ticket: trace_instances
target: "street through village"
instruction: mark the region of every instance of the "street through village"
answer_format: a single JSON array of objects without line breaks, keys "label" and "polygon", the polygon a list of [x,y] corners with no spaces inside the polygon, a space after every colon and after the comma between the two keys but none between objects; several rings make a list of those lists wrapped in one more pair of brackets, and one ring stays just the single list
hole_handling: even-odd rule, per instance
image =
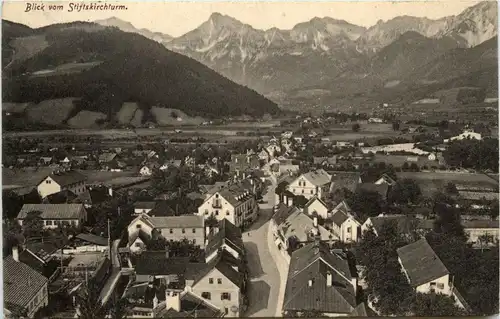
[{"label": "street through village", "polygon": [[283,292],[287,271],[284,259],[279,253],[272,240],[269,229],[269,223],[273,212],[273,208],[275,200],[275,183],[271,183],[263,197],[263,202],[260,206],[260,215],[258,219],[243,235],[244,243],[248,258],[248,265],[250,270],[249,301],[250,304],[245,316],[253,317],[274,316],[281,316],[281,308],[283,300]]}]

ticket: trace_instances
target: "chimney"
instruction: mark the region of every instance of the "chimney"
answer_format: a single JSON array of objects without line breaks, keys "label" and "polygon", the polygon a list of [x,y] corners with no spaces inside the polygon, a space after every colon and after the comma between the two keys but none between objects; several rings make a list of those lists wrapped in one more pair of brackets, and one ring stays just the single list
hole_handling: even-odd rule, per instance
[{"label": "chimney", "polygon": [[315,236],[314,240],[314,244],[313,249],[314,247],[314,254],[319,254],[320,242],[318,236]]},{"label": "chimney", "polygon": [[178,312],[180,312],[181,305],[180,304],[180,293],[176,291],[168,290],[167,288],[166,293],[166,301],[165,299],[166,305],[166,309],[172,309]]},{"label": "chimney", "polygon": [[19,253],[18,246],[13,246],[12,249],[12,255],[13,259],[17,262],[19,262]]},{"label": "chimney", "polygon": [[313,283],[313,279],[309,279],[308,282],[308,286],[311,287],[312,287]]},{"label": "chimney", "polygon": [[316,216],[313,218],[313,225],[316,229],[318,226],[318,220]]},{"label": "chimney", "polygon": [[326,277],[327,281],[326,279],[327,283],[327,287],[331,287],[332,285],[332,275],[330,271],[328,271],[327,274],[327,279]]}]

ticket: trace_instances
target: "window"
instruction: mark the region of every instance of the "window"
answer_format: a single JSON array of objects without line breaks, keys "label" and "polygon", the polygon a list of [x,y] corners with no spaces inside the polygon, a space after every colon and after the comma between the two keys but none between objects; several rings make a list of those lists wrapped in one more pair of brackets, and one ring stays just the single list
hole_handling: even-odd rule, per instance
[{"label": "window", "polygon": [[173,234],[173,229],[169,229],[169,233],[172,234]]},{"label": "window", "polygon": [[211,300],[211,293],[209,292],[202,292],[201,297],[208,300]]},{"label": "window", "polygon": [[218,284],[222,284],[222,279],[220,278],[217,279]]},{"label": "window", "polygon": [[313,194],[315,192],[312,190],[310,190],[310,194]]},{"label": "window", "polygon": [[230,214],[231,213],[227,210],[226,212],[226,216],[229,216]]},{"label": "window", "polygon": [[351,227],[348,227],[347,229],[347,233],[351,233]]},{"label": "window", "polygon": [[192,243],[193,241],[193,244],[196,244],[196,239],[193,239]]},{"label": "window", "polygon": [[221,300],[231,300],[231,296],[230,293],[224,292],[225,293],[221,293]]},{"label": "window", "polygon": [[52,220],[47,220],[46,222],[45,220],[45,225],[53,225],[53,224]]},{"label": "window", "polygon": [[442,283],[437,283],[437,288],[440,289],[444,289],[444,284]]},{"label": "window", "polygon": [[193,235],[195,232],[196,234],[196,229],[194,227],[192,230]]},{"label": "window", "polygon": [[183,235],[185,233],[185,229],[183,227],[182,231]]},{"label": "window", "polygon": [[296,191],[295,187],[293,190],[293,193],[297,192]]},{"label": "window", "polygon": [[213,284],[214,280],[213,278],[209,278],[209,284]]},{"label": "window", "polygon": [[229,313],[229,308],[227,307],[225,307],[225,315],[228,315]]},{"label": "window", "polygon": [[140,247],[141,246],[140,243],[135,243],[135,247]]},{"label": "window", "polygon": [[304,190],[302,188],[302,194],[304,194]]},{"label": "window", "polygon": [[219,215],[219,211],[216,210],[215,213],[216,217],[217,216]]},{"label": "window", "polygon": [[143,226],[141,224],[137,224],[136,227],[138,229],[139,229]]}]

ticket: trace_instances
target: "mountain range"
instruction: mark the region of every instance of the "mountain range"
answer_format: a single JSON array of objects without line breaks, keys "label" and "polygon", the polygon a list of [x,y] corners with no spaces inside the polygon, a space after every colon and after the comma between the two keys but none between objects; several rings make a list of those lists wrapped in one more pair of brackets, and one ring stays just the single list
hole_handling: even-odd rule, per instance
[{"label": "mountain range", "polygon": [[233,82],[195,60],[167,49],[161,44],[136,33],[124,32],[116,28],[105,27],[95,23],[79,22],[57,24],[35,29],[3,19],[2,24],[3,39],[2,44],[2,99],[4,113],[8,107],[9,118],[4,117],[4,124],[12,125],[17,119],[20,129],[32,122],[56,126],[65,125],[82,127],[119,124],[140,126],[148,122],[165,123],[172,117],[179,121],[179,113],[185,114],[184,119],[188,117],[218,118],[222,115],[228,116],[276,114],[279,110],[277,105],[254,91]]},{"label": "mountain range", "polygon": [[[386,21],[380,21],[371,27],[367,28],[331,18],[314,18],[309,21],[297,24],[290,30],[271,29],[260,30],[226,15],[214,13],[197,28],[179,37],[162,42],[168,49],[193,58],[232,80],[256,90],[283,106],[295,103],[294,96],[309,100],[308,107],[317,102],[317,94],[330,96],[332,104],[336,102],[335,96],[350,96],[378,90],[380,87],[419,83],[432,84],[430,90],[438,83],[448,83],[444,86],[454,85],[450,78],[465,76],[464,69],[468,67],[442,58],[456,58],[460,61],[468,60],[460,56],[475,54],[465,52],[489,40],[496,42],[498,22],[498,11],[496,2],[489,1],[476,4],[457,15],[434,20],[420,17],[402,16]],[[478,55],[478,59],[468,73],[481,72],[486,68],[492,67],[496,70],[497,63]],[[440,78],[434,71],[432,79],[418,78],[429,75],[434,64],[443,65],[443,62],[456,67],[445,71]],[[496,85],[496,72],[487,86],[489,90]]]}]

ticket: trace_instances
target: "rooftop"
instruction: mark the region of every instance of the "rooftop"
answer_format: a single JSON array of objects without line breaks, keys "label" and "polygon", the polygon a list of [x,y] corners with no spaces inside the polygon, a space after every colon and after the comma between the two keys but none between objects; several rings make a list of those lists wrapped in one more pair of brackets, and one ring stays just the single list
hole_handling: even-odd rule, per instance
[{"label": "rooftop", "polygon": [[430,246],[425,238],[423,238],[413,243],[397,249],[398,256],[405,271],[409,278],[411,286],[416,287],[443,276],[444,276],[450,273]]},{"label": "rooftop", "polygon": [[17,217],[19,219],[25,219],[30,212],[41,212],[41,219],[78,219],[82,217],[84,213],[84,208],[82,204],[24,204],[22,208]]},{"label": "rooftop", "polygon": [[76,183],[83,182],[86,180],[86,176],[74,170],[70,170],[68,171],[64,171],[54,172],[49,175],[49,177],[55,181],[55,182],[61,186],[65,186]]},{"label": "rooftop", "polygon": [[322,186],[331,182],[331,175],[328,174],[325,170],[321,169],[313,171],[303,174],[303,177],[316,186]]},{"label": "rooftop", "polygon": [[242,235],[241,230],[225,218],[219,222],[217,229],[212,229],[211,233],[207,236],[208,242],[207,246],[205,248],[206,256],[210,256],[214,252],[218,250],[224,243],[240,253],[244,252],[244,247],[242,239]]}]

